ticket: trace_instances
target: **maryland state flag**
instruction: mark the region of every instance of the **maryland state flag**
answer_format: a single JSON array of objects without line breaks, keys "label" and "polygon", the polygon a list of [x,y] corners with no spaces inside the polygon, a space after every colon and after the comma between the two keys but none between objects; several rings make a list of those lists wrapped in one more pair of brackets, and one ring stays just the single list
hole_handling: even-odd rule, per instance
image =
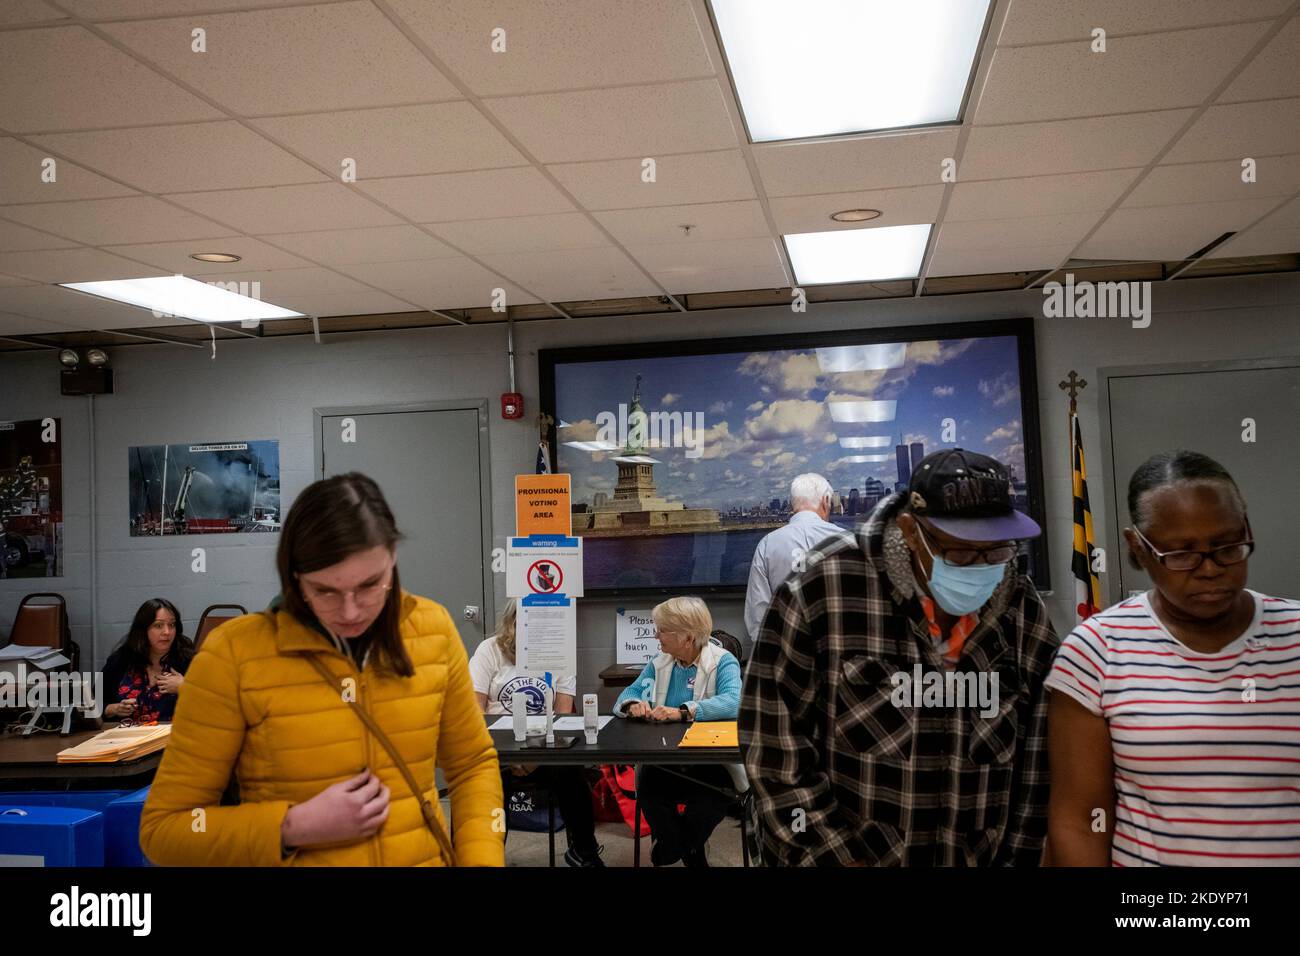
[{"label": "maryland state flag", "polygon": [[1095,550],[1094,532],[1087,487],[1082,437],[1077,414],[1071,414],[1071,432],[1073,507],[1073,550],[1071,566],[1075,581],[1076,613],[1080,622],[1100,611],[1100,582],[1097,574],[1093,572],[1093,557]]}]

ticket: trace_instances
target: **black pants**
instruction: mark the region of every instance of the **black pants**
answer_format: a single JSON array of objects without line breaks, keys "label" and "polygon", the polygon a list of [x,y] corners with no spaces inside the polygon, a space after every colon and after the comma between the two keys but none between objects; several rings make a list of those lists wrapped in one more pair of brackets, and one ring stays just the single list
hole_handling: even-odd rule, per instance
[{"label": "black pants", "polygon": [[507,768],[502,768],[503,789],[508,797],[513,787],[521,783],[540,785],[550,790],[554,795],[564,820],[569,846],[581,853],[587,854],[596,852],[595,824],[591,790],[581,768],[576,766],[557,766],[553,767],[537,767],[524,776],[516,776]]},{"label": "black pants", "polygon": [[718,787],[730,790],[735,786],[725,767],[717,765],[663,768],[648,765],[642,769],[638,789],[642,811],[650,826],[653,843],[652,860],[656,865],[669,865],[697,850],[701,850],[735,798],[711,788]]}]

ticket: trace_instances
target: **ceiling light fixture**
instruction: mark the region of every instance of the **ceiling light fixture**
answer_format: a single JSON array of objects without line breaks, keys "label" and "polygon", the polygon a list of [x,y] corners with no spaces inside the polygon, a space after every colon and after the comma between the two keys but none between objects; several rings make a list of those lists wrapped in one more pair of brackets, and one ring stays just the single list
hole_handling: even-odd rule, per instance
[{"label": "ceiling light fixture", "polygon": [[784,239],[797,280],[800,286],[848,282],[864,282],[915,278],[919,273],[931,228],[930,224],[873,227],[786,235]]},{"label": "ceiling light fixture", "polygon": [[830,218],[835,221],[840,222],[860,222],[872,220],[879,218],[882,214],[881,210],[860,208],[854,209],[842,210],[831,214]]},{"label": "ceiling light fixture", "polygon": [[991,5],[990,0],[910,0],[906,3],[865,3],[860,0],[804,0],[796,5],[783,0],[710,0],[713,17],[751,141],[757,143],[959,122]]},{"label": "ceiling light fixture", "polygon": [[190,258],[200,261],[215,263],[231,263],[241,261],[242,257],[238,255],[226,253],[197,253],[190,255]]},{"label": "ceiling light fixture", "polygon": [[163,277],[60,284],[65,288],[151,310],[159,317],[176,316],[207,322],[236,322],[306,317],[302,314],[204,282],[181,275]]}]

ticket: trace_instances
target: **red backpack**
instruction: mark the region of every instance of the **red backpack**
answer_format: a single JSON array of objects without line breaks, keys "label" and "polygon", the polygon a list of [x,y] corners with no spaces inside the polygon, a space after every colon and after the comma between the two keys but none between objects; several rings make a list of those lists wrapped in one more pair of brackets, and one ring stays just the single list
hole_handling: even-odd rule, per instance
[{"label": "red backpack", "polygon": [[[601,765],[600,770],[601,778],[593,788],[593,802],[595,818],[598,822],[624,822],[634,835],[635,799],[635,771],[632,765]],[[651,831],[643,812],[640,836],[648,836]]]}]

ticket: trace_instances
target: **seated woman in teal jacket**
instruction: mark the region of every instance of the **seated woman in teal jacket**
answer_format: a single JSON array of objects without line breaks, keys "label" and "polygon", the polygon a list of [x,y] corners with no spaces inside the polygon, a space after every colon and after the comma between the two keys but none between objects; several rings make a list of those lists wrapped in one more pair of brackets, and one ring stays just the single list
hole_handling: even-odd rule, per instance
[{"label": "seated woman in teal jacket", "polygon": [[[735,720],[738,715],[742,678],[739,663],[732,654],[710,640],[712,618],[703,600],[696,597],[675,597],[654,607],[652,614],[662,651],[615,701],[614,712],[617,716],[661,722]],[[712,765],[697,767],[644,767],[638,783],[640,801],[652,834],[651,862],[657,867],[683,860],[687,867],[708,866],[704,845],[734,799],[718,789],[742,791],[748,788],[741,767]]]}]

